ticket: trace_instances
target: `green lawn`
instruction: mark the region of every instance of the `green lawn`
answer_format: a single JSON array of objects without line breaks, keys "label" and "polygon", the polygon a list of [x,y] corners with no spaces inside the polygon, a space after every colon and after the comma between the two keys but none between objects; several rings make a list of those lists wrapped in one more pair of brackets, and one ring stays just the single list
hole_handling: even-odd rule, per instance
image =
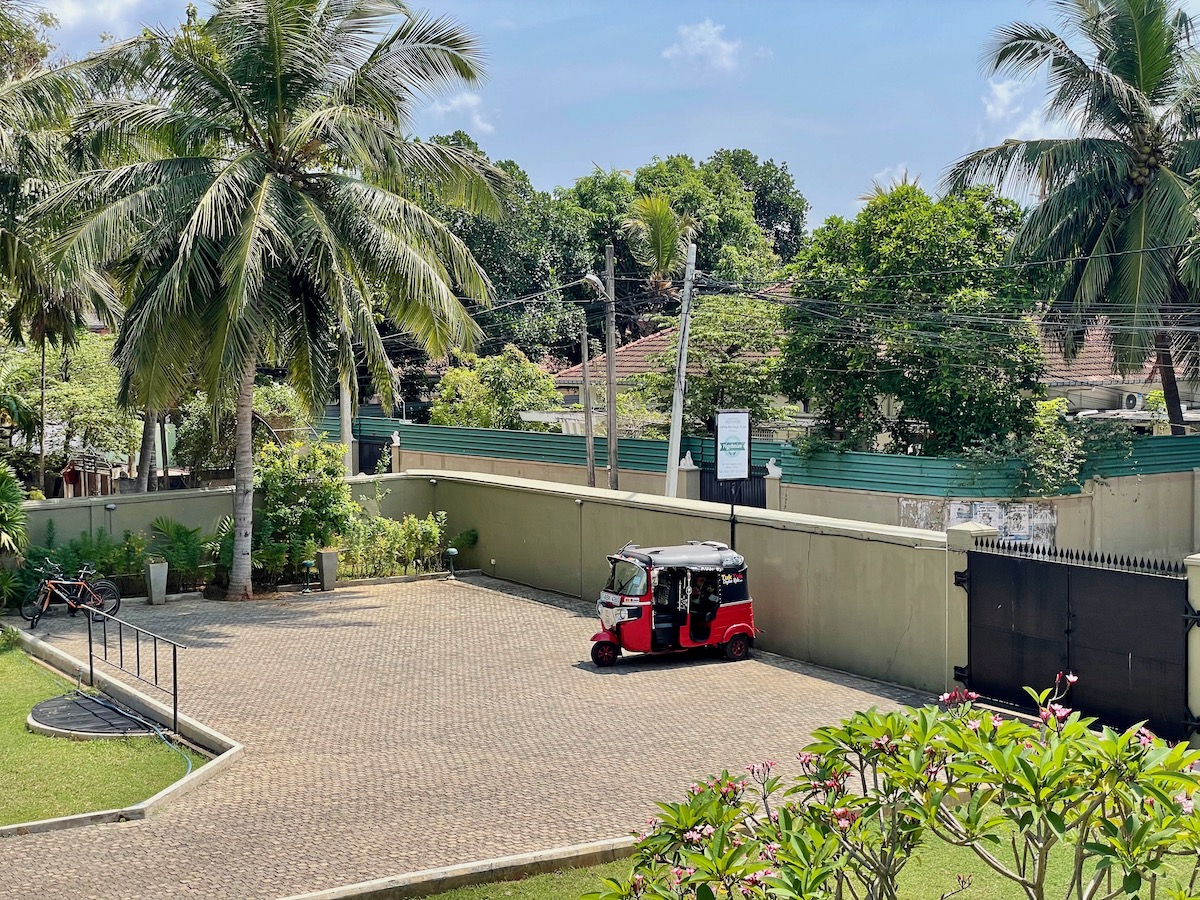
[{"label": "green lawn", "polygon": [[[71,689],[72,685],[50,673],[17,649],[0,650],[0,825],[127,806],[144,800],[184,775],[186,768],[183,758],[156,738],[80,742],[34,735],[24,725],[32,705]],[[203,757],[192,755],[194,767],[204,763]]]},{"label": "green lawn", "polygon": [[[909,863],[901,877],[901,896],[907,900],[936,900],[955,887],[957,874],[973,875],[972,887],[956,896],[962,900],[1018,900],[1024,895],[1009,882],[992,872],[969,850],[947,846],[937,842],[930,845]],[[436,900],[573,900],[583,893],[598,889],[600,879],[606,877],[624,878],[628,875],[631,862],[624,860],[587,869],[580,869],[533,877],[519,882],[503,882],[459,889],[436,895]],[[1048,874],[1049,897],[1062,896],[1067,884],[1069,860],[1064,856],[1062,869]]]}]

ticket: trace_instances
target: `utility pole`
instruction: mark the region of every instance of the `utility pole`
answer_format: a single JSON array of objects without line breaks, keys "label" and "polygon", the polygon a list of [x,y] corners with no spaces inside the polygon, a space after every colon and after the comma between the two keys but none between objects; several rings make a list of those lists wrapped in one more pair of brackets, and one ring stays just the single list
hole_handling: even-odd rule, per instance
[{"label": "utility pole", "polygon": [[667,467],[665,496],[673,498],[677,496],[683,410],[686,388],[686,377],[691,305],[696,257],[696,244],[689,243],[684,281],[679,331],[679,340],[673,396]]},{"label": "utility pole", "polygon": [[607,420],[608,475],[609,489],[618,490],[619,480],[616,371],[615,366],[616,336],[614,249],[613,244],[607,244],[605,251],[606,273],[606,346]]},{"label": "utility pole", "polygon": [[589,338],[587,324],[585,320],[581,325],[581,351],[583,384],[582,389],[582,403],[585,419],[586,453],[587,463],[588,487],[596,487],[594,429],[592,417],[592,402],[591,381],[589,367]]},{"label": "utility pole", "polygon": [[347,476],[354,475],[354,464],[352,418],[352,404],[349,377],[340,378],[339,389],[339,403],[340,439],[345,448],[344,455],[344,462]]}]

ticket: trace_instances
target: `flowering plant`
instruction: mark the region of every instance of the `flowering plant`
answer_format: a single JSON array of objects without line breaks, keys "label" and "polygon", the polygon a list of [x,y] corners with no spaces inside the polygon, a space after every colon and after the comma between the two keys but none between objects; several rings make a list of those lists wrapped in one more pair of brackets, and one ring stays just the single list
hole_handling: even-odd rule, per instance
[{"label": "flowering plant", "polygon": [[[792,900],[896,900],[898,875],[925,842],[938,841],[970,849],[987,868],[1013,883],[1020,896],[1035,900],[1055,896],[1046,877],[1052,866],[1070,872],[1063,900],[1109,900],[1121,896],[1195,897],[1200,874],[1200,817],[1193,814],[1193,795],[1200,786],[1200,752],[1162,742],[1141,725],[1121,731],[1102,726],[1064,705],[1076,677],[1065,673],[1049,690],[1031,693],[1040,715],[1030,723],[979,708],[976,694],[960,689],[941,696],[939,706],[858,712],[838,725],[816,730],[813,742],[797,755],[798,772],[786,786],[773,760],[748,766],[744,777],[723,773],[692,785],[682,803],[658,803],[660,813],[640,835],[630,879],[610,880],[583,900],[788,898]],[[972,879],[964,874],[942,897],[968,890]],[[1171,857],[1182,857],[1184,865],[1167,866]]]}]

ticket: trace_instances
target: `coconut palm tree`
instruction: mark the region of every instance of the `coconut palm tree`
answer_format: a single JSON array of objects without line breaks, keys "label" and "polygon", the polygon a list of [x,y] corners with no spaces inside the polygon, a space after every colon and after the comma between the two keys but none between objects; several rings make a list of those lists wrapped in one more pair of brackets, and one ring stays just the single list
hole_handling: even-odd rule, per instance
[{"label": "coconut palm tree", "polygon": [[666,296],[672,294],[671,278],[683,272],[686,262],[688,245],[700,230],[700,223],[689,214],[678,214],[672,208],[668,199],[662,194],[639,196],[632,201],[622,226],[628,238],[635,260],[649,269],[648,286],[656,294]]},{"label": "coconut palm tree", "polygon": [[119,265],[132,296],[116,351],[131,387],[168,397],[189,367],[175,364],[181,358],[193,360],[210,397],[236,397],[235,540],[228,596],[250,597],[253,476],[251,437],[253,384],[259,362],[285,366],[296,388],[315,410],[322,408],[339,378],[354,379],[357,351],[386,402],[392,395],[394,374],[376,326],[374,304],[435,355],[472,341],[476,330],[459,296],[486,303],[491,285],[463,243],[411,199],[431,192],[480,212],[494,213],[505,176],[469,151],[407,139],[414,106],[424,98],[480,78],[480,50],[475,40],[451,20],[411,12],[397,0],[216,0],[212,16],[171,33],[152,31],[103,51],[74,69],[75,76],[94,86],[134,77],[143,98],[116,98],[90,104],[75,121],[83,140],[103,153],[137,144],[145,160],[80,177],[45,207],[88,205],[88,213],[62,232],[56,254],[65,271]]},{"label": "coconut palm tree", "polygon": [[[1189,377],[1197,376],[1196,341],[1178,328],[1195,317],[1181,263],[1183,247],[1197,231],[1194,174],[1200,166],[1200,83],[1190,21],[1175,0],[1057,0],[1063,27],[1060,33],[1040,25],[1013,23],[999,29],[984,58],[990,73],[1027,79],[1045,71],[1048,78],[1047,117],[1068,123],[1076,136],[1060,139],[1014,140],[969,154],[952,167],[947,178],[952,188],[985,181],[1034,188],[1043,198],[1023,221],[1012,250],[1013,260],[1067,261],[1052,267],[1047,322],[1069,358],[1080,348],[1086,328],[1104,326],[1120,373],[1138,372],[1152,356],[1160,375],[1174,434],[1183,432],[1175,363],[1182,362]],[[1061,34],[1079,40],[1077,49]]]},{"label": "coconut palm tree", "polygon": [[[72,346],[89,310],[108,326],[116,322],[118,302],[110,279],[92,270],[60,271],[48,253],[47,242],[56,218],[35,213],[39,201],[50,195],[58,184],[69,179],[81,160],[80,148],[71,146],[68,132],[69,112],[77,100],[70,81],[53,72],[39,71],[0,83],[0,295],[7,299],[4,316],[9,338],[16,344],[29,340],[41,349],[40,423],[45,423],[46,345]],[[0,29],[22,26],[20,18],[0,8]],[[39,452],[39,487],[46,489],[44,440]]]}]

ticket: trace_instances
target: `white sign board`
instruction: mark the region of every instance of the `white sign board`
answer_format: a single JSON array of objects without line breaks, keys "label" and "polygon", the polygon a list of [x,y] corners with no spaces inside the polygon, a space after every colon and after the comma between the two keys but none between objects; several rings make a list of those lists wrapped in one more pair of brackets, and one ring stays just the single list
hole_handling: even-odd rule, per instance
[{"label": "white sign board", "polygon": [[750,414],[748,410],[721,410],[716,413],[716,477],[718,481],[743,480],[750,478],[751,450]]}]

